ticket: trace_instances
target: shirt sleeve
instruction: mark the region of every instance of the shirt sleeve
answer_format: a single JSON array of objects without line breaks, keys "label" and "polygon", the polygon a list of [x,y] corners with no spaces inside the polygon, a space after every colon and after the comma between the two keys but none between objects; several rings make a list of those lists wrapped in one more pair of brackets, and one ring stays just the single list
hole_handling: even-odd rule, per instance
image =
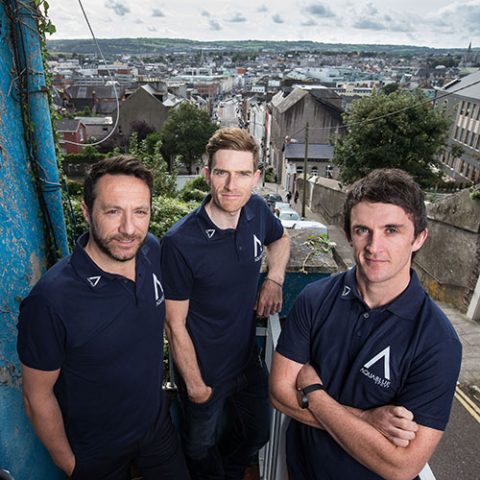
[{"label": "shirt sleeve", "polygon": [[57,370],[63,365],[65,357],[66,331],[63,322],[59,316],[48,303],[48,302],[42,295],[30,295],[21,303],[18,327],[17,352],[21,362],[28,367],[40,370],[49,371]]},{"label": "shirt sleeve", "polygon": [[188,300],[191,296],[193,285],[193,273],[184,256],[171,237],[167,236],[162,238],[161,247],[161,271],[165,295],[165,298],[171,300]]},{"label": "shirt sleeve", "polygon": [[428,349],[424,350],[415,360],[396,403],[412,411],[415,421],[422,425],[444,431],[448,422],[453,398],[460,369],[462,350],[461,343],[456,339],[450,338],[442,342],[437,342]]},{"label": "shirt sleeve", "polygon": [[310,361],[311,327],[311,323],[312,315],[310,311],[308,297],[306,294],[308,286],[297,298],[289,313],[284,325],[277,344],[276,351],[285,357],[298,363],[304,364]]}]

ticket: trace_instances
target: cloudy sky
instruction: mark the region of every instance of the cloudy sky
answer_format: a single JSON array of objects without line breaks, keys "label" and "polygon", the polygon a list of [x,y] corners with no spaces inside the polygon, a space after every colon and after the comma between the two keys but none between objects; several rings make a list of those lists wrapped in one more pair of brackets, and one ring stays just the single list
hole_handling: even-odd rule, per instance
[{"label": "cloudy sky", "polygon": [[[437,47],[466,47],[471,42],[474,47],[480,46],[480,0],[373,0],[369,2],[348,0],[325,0],[321,1],[301,0],[246,0],[240,1],[220,0],[169,0],[81,0],[97,38],[139,37],[156,37],[187,38],[197,40],[244,40],[251,39],[274,40],[309,40],[331,43],[403,44]],[[90,34],[83,18],[78,0],[49,0],[50,8],[49,15],[58,30],[52,38],[89,38]]]}]

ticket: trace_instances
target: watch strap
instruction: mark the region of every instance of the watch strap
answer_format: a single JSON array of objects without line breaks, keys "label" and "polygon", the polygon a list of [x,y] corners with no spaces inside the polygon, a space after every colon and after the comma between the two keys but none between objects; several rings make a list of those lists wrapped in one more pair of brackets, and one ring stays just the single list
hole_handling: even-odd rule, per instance
[{"label": "watch strap", "polygon": [[318,390],[325,390],[325,388],[323,384],[317,383],[318,384],[313,384],[303,388],[302,391],[304,395],[307,395],[312,392]]},{"label": "watch strap", "polygon": [[325,386],[323,384],[317,383],[305,387],[299,391],[300,395],[300,406],[303,410],[304,409],[308,408],[309,406],[308,394],[314,391],[319,390],[325,390]]}]

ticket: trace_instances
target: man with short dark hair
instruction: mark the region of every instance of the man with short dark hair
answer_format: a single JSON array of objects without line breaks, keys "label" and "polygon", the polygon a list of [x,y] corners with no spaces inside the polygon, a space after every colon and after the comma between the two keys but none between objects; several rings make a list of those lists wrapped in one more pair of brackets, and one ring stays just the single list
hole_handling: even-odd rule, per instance
[{"label": "man with short dark hair", "polygon": [[461,361],[461,344],[450,322],[425,292],[411,267],[412,255],[421,248],[427,237],[427,223],[423,192],[408,174],[398,169],[383,169],[374,171],[354,184],[348,192],[344,210],[345,232],[354,252],[356,267],[346,272],[308,285],[296,300],[281,334],[273,361],[271,376],[271,398],[276,408],[293,418],[287,433],[287,464],[294,480],[346,479],[365,480],[385,478],[410,479],[416,477],[433,453],[447,424]]},{"label": "man with short dark hair", "polygon": [[[209,158],[205,172],[211,191],[200,207],[173,226],[162,240],[162,257],[166,302],[166,329],[178,374],[178,383],[183,422],[182,435],[184,448],[192,479],[242,479],[252,456],[269,440],[270,409],[266,368],[255,344],[255,315],[264,316],[280,311],[282,303],[282,286],[289,253],[289,240],[280,222],[270,211],[264,200],[251,193],[259,178],[258,163],[258,145],[249,133],[236,127],[216,131],[206,147]],[[217,441],[222,414],[229,407],[231,432],[221,450]],[[267,250],[268,273],[257,297],[257,287],[264,246]]]},{"label": "man with short dark hair", "polygon": [[159,242],[148,230],[151,212],[152,175],[141,163],[128,155],[103,160],[93,166],[85,181],[83,211],[90,228],[89,233],[80,237],[73,253],[50,269],[41,279],[21,305],[19,321],[18,351],[22,366],[24,399],[27,412],[38,436],[48,450],[55,464],[73,480],[130,480],[130,467],[134,465],[146,480],[168,479],[175,480],[188,478],[185,462],[169,413],[168,403],[162,391],[163,371],[163,327],[165,312],[163,288],[161,283]]}]

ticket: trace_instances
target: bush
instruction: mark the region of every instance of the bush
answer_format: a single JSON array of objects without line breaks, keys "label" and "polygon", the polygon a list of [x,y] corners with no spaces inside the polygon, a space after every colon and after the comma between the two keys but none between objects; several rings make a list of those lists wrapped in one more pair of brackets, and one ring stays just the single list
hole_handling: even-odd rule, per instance
[{"label": "bush", "polygon": [[178,198],[185,202],[189,202],[193,201],[197,202],[201,202],[209,192],[210,188],[208,184],[203,176],[198,176],[193,179],[188,181],[184,186],[178,193]]},{"label": "bush", "polygon": [[198,206],[198,202],[185,202],[177,199],[164,196],[157,196],[153,200],[152,216],[150,226],[150,232],[160,238],[164,235],[169,228],[179,220],[193,210]]},{"label": "bush", "polygon": [[268,167],[265,173],[265,181],[269,183],[276,183],[276,177],[275,172],[273,167]]}]

